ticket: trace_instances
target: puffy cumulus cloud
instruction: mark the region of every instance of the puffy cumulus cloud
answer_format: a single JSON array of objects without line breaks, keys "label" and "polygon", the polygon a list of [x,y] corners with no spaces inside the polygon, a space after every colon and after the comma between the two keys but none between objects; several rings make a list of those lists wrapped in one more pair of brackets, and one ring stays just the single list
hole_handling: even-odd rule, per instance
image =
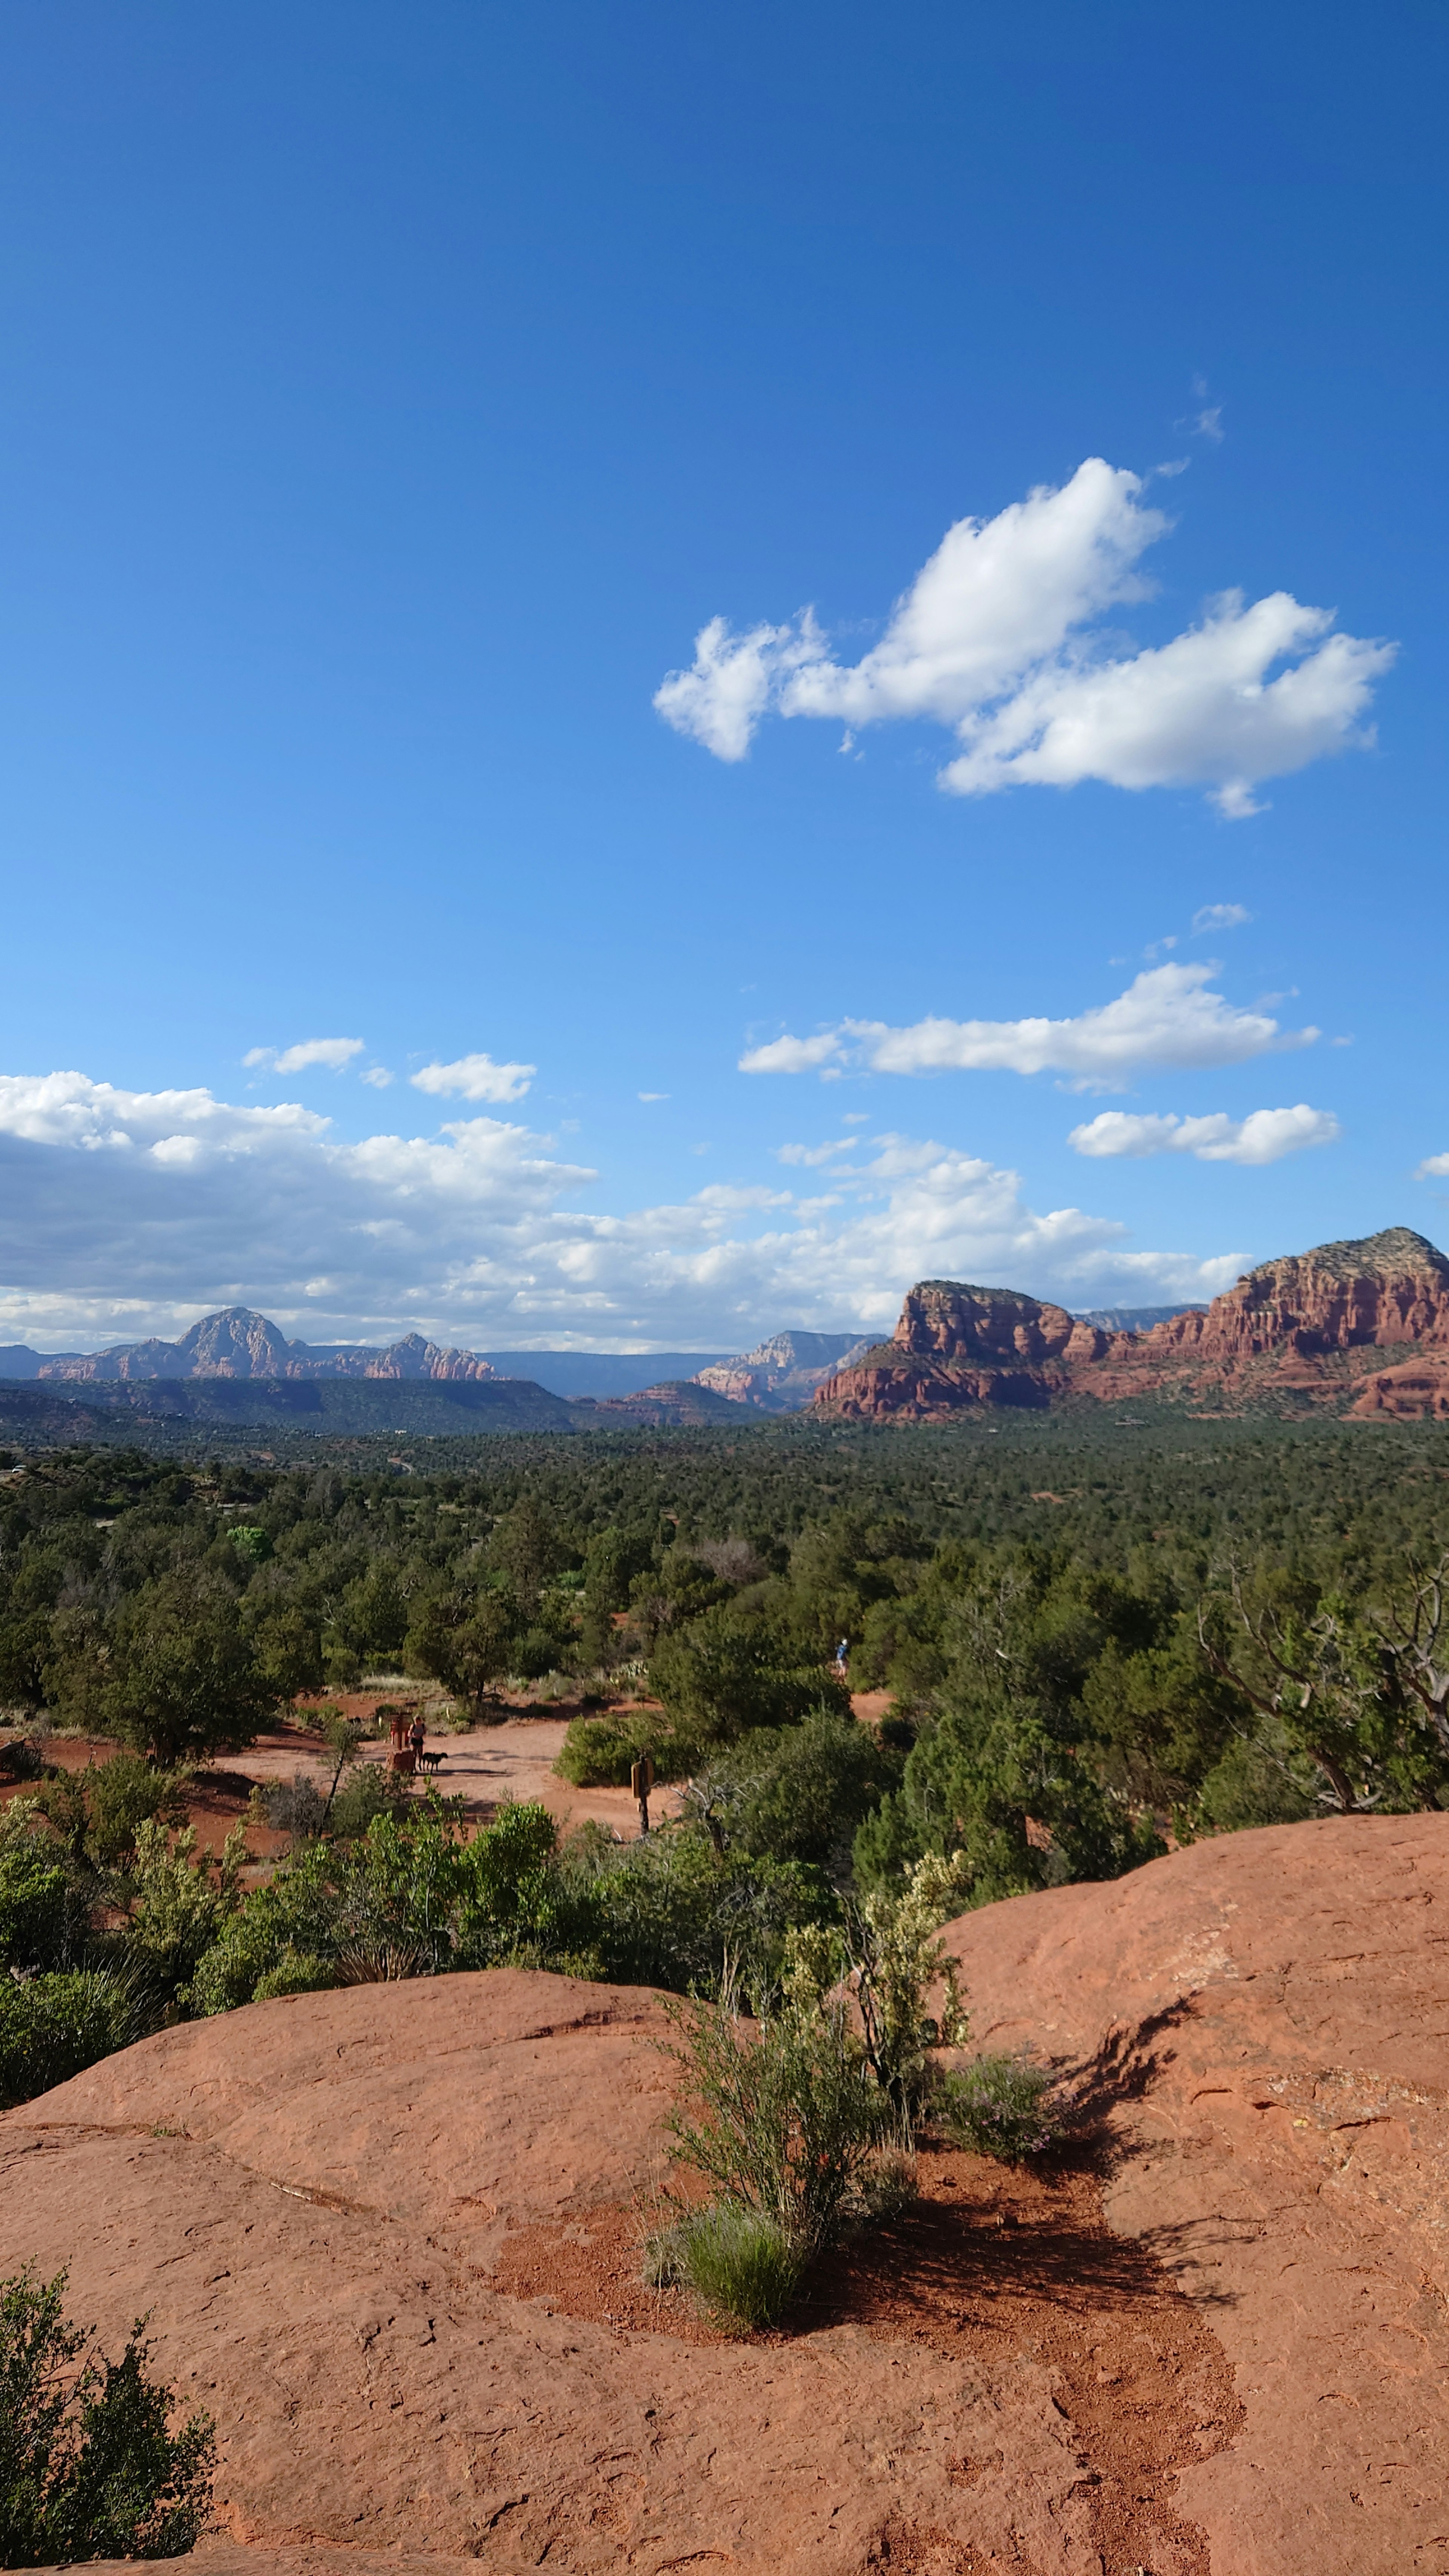
[{"label": "puffy cumulus cloud", "polygon": [[1273,1050],[1310,1044],[1320,1035],[1314,1027],[1286,1033],[1264,1008],[1240,1009],[1209,988],[1216,970],[1211,964],[1164,964],[1141,972],[1120,997],[1070,1018],[1031,1017],[1012,1021],[959,1020],[933,1016],[901,1028],[874,1021],[846,1020],[835,1030],[803,1040],[787,1036],[747,1051],[738,1063],[749,1074],[819,1072],[828,1075],[850,1069],[913,1076],[963,1070],[1006,1070],[1029,1076],[1054,1070],[1080,1089],[1117,1088],[1145,1068],[1206,1069],[1236,1064]]},{"label": "puffy cumulus cloud", "polygon": [[408,1078],[413,1087],[427,1094],[503,1104],[513,1102],[526,1094],[537,1071],[536,1065],[516,1063],[496,1064],[488,1053],[474,1053],[447,1064],[433,1062]]},{"label": "puffy cumulus cloud", "polygon": [[1144,478],[1092,458],[1062,488],[1039,487],[989,520],[959,520],[895,606],[881,640],[855,664],[837,662],[811,610],[782,626],[759,624],[737,635],[717,616],[699,632],[692,668],[667,675],[653,702],[667,722],[727,761],[740,761],[765,714],[832,718],[853,730],[889,719],[928,719],[953,728],[963,748],[938,780],[948,792],[978,796],[1021,782],[1067,787],[1094,778],[1126,789],[1201,784],[1230,819],[1255,812],[1254,785],[1367,738],[1360,728],[1376,681],[1393,659],[1393,645],[1332,633],[1334,614],[1278,592],[1249,605],[1238,593],[1223,593],[1199,624],[1159,647],[1124,651],[1099,623],[1108,609],[1147,593],[1137,563],[1171,523],[1143,501]]},{"label": "puffy cumulus cloud", "polygon": [[280,1051],[267,1047],[252,1048],[242,1059],[246,1068],[268,1068],[285,1076],[318,1067],[340,1073],[365,1047],[365,1041],[359,1038],[326,1038],[300,1042]]},{"label": "puffy cumulus cloud", "polygon": [[522,1125],[482,1115],[450,1121],[431,1137],[378,1134],[348,1143],[303,1108],[236,1108],[203,1091],[131,1093],[77,1074],[0,1080],[0,1339],[72,1347],[178,1329],[212,1306],[248,1302],[309,1340],[384,1339],[413,1327],[486,1346],[567,1338],[576,1343],[746,1346],[780,1324],[888,1328],[912,1279],[945,1274],[998,1280],[1077,1303],[1211,1294],[1242,1267],[1237,1251],[1214,1258],[1132,1251],[1122,1225],[1076,1208],[1032,1211],[1015,1174],[949,1147],[890,1134],[856,1146],[857,1164],[832,1172],[828,1197],[796,1198],[788,1188],[714,1183],[677,1203],[609,1215],[572,1204],[598,1177]]},{"label": "puffy cumulus cloud", "polygon": [[1135,1115],[1111,1110],[1070,1132],[1069,1141],[1078,1153],[1094,1158],[1145,1157],[1168,1151],[1188,1153],[1203,1161],[1224,1161],[1246,1166],[1268,1165],[1305,1148],[1326,1146],[1340,1140],[1342,1130],[1336,1116],[1301,1103],[1291,1107],[1255,1110],[1239,1121],[1222,1112],[1185,1118],[1174,1115]]},{"label": "puffy cumulus cloud", "polygon": [[1449,1177],[1449,1153],[1443,1153],[1426,1158],[1418,1167],[1415,1177],[1419,1178],[1438,1177]]}]

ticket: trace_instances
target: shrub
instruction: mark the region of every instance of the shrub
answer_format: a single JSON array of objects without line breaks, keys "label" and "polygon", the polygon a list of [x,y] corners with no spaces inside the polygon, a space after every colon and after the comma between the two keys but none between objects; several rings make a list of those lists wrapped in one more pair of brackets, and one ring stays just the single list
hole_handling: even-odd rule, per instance
[{"label": "shrub", "polygon": [[831,1908],[830,1890],[817,1871],[729,1852],[717,1859],[703,1829],[691,1825],[661,1829],[644,1840],[619,1845],[603,1832],[579,1831],[564,1849],[561,1874],[566,1888],[576,1890],[583,1912],[575,1947],[592,1947],[600,1964],[590,1972],[623,1982],[716,1992],[729,1971],[752,1987],[777,1985],[791,1927],[817,1920]]},{"label": "shrub", "polygon": [[267,1822],[274,1830],[286,1832],[299,1840],[315,1837],[320,1831],[327,1803],[324,1793],[314,1777],[298,1770],[290,1782],[281,1781],[270,1784],[263,1793]]},{"label": "shrub", "polygon": [[944,2125],[962,2146],[1009,2163],[1018,2163],[1052,2145],[1062,2133],[1063,2114],[1060,2102],[1052,2100],[1053,2077],[1018,2056],[985,2054],[961,2073],[948,2075],[941,2085],[940,2106]]},{"label": "shrub", "polygon": [[317,1956],[288,1950],[277,1964],[257,1981],[252,1998],[258,2002],[299,1994],[331,1989],[339,1982],[335,1963]]},{"label": "shrub", "polygon": [[82,1773],[77,1784],[84,1793],[86,1816],[85,1848],[88,1856],[100,1868],[114,1867],[134,1851],[138,1827],[154,1819],[177,1825],[184,1821],[186,1772],[157,1769],[138,1754],[123,1752]]},{"label": "shrub", "polygon": [[678,1778],[689,1767],[686,1749],[674,1744],[671,1730],[663,1724],[657,1711],[619,1711],[600,1717],[580,1717],[571,1721],[554,1767],[557,1774],[577,1787],[629,1785],[632,1765],[646,1750],[653,1753],[658,1779]]},{"label": "shrub", "polygon": [[684,2213],[663,2235],[652,2240],[646,2254],[646,2277],[656,2285],[681,2284],[692,2289],[710,2314],[733,2331],[760,2330],[776,2324],[798,2289],[804,2266],[804,2251],[775,2218],[757,2208],[723,2200]]},{"label": "shrub", "polygon": [[114,1968],[90,1968],[0,1980],[0,2108],[31,2100],[144,2035],[155,2025],[156,2011],[143,1979]]},{"label": "shrub", "polygon": [[29,1734],[9,1737],[0,1747],[0,1776],[11,1781],[37,1780],[44,1776],[43,1741]]},{"label": "shrub", "polygon": [[33,1826],[37,1800],[21,1796],[0,1810],[0,1957],[6,1966],[51,1965],[64,1959],[85,1923],[85,1909],[78,1901],[62,1850]]},{"label": "shrub", "polygon": [[10,2569],[119,2557],[172,2558],[190,2551],[209,2521],[216,2448],[212,2418],[196,2412],[172,2433],[173,2391],[147,2374],[152,2348],[143,2338],[144,2318],[134,2323],[119,2362],[86,2353],[90,2332],[64,2319],[65,2272],[44,2285],[28,2270],[0,2284],[0,2564]]},{"label": "shrub", "polygon": [[787,2003],[748,2029],[727,1997],[716,2003],[668,2007],[679,2040],[663,2045],[685,2072],[687,2097],[668,2118],[679,2155],[714,2184],[725,2201],[775,2222],[803,2257],[829,2241],[890,2120],[890,2108],[849,2028],[844,2003]]}]

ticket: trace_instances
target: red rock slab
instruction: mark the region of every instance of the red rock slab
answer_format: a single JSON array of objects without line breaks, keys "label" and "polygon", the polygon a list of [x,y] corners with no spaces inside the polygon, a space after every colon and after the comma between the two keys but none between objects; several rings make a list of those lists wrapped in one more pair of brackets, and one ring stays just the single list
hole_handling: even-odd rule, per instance
[{"label": "red rock slab", "polygon": [[1068,1887],[986,1908],[947,1928],[947,1942],[962,1971],[978,2047],[1024,2047],[1072,2066],[1105,2112],[1117,2152],[1105,2204],[1110,2225],[1154,2250],[1206,2315],[1232,2362],[1245,2425],[1227,2450],[1182,2475],[1177,2506],[1207,2530],[1213,2576],[1435,2576],[1449,2568],[1449,2327],[1449,1815],[1339,1818],[1204,1841],[1110,1884]]},{"label": "red rock slab", "polygon": [[[220,2428],[219,2544],[247,2544],[249,2566],[308,2576],[333,2549],[483,2560],[506,2574],[547,2563],[587,2576],[695,2565],[854,2576],[871,2565],[1030,2569],[1032,2576],[1101,2576],[1081,2462],[1047,2359],[1009,2350],[988,2366],[842,2323],[777,2346],[706,2344],[562,2313],[549,2298],[502,2295],[490,2278],[507,2232],[644,2195],[659,2169],[670,2068],[644,2045],[658,2008],[649,1992],[505,1971],[277,2001],[161,2034],[0,2120],[0,2270],[70,2267],[69,2307],[113,2349],[136,2313],[149,2310],[161,2369]],[[1176,2555],[1164,2576],[1199,2576],[1200,2561]]]}]

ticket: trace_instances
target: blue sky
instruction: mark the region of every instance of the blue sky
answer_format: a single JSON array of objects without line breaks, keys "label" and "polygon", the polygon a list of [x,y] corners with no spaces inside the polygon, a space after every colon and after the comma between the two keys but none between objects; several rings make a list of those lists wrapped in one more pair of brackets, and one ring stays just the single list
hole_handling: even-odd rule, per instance
[{"label": "blue sky", "polygon": [[1443,14],[1427,7],[868,9],[342,0],[235,8],[15,0],[0,28],[4,562],[0,622],[5,959],[0,1095],[0,1337],[62,1347],[167,1330],[241,1299],[318,1341],[422,1328],[482,1345],[739,1346],[780,1325],[885,1326],[915,1275],[983,1277],[1083,1306],[1210,1294],[1250,1260],[1396,1222],[1449,1231],[1449,1110],[1443,1078]]}]

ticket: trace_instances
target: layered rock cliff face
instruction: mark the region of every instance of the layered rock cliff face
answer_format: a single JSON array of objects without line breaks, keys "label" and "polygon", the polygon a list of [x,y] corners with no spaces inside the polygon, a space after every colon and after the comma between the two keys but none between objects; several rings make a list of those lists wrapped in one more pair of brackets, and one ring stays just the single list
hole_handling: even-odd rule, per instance
[{"label": "layered rock cliff face", "polygon": [[[1449,1259],[1408,1228],[1390,1228],[1370,1238],[1333,1243],[1259,1266],[1204,1310],[1189,1309],[1142,1332],[1114,1332],[1018,1293],[932,1280],[910,1290],[892,1343],[877,1346],[821,1384],[818,1408],[845,1418],[941,1418],[982,1405],[1041,1406],[1083,1395],[1111,1401],[1157,1393],[1229,1409],[1271,1399],[1335,1405],[1356,1417],[1449,1415]],[[1394,1368],[1374,1370],[1373,1352],[1413,1352]]]},{"label": "layered rock cliff face", "polygon": [[1194,1350],[1206,1358],[1242,1360],[1284,1350],[1308,1357],[1366,1347],[1386,1348],[1412,1343],[1449,1347],[1449,1262],[1426,1238],[1406,1228],[1390,1228],[1368,1239],[1333,1243],[1259,1266],[1212,1303],[1206,1314],[1182,1314],[1142,1337],[1144,1346]]}]

